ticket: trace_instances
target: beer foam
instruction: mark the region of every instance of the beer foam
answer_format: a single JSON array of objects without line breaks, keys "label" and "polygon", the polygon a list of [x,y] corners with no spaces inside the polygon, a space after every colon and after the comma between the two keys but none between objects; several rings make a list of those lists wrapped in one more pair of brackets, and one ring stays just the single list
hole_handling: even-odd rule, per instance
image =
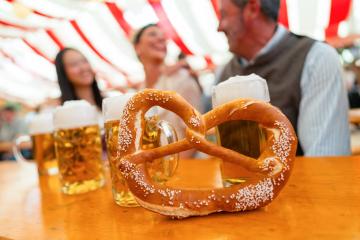
[{"label": "beer foam", "polygon": [[129,100],[136,93],[128,93],[117,96],[105,98],[103,101],[103,114],[104,120],[105,122],[114,120],[118,120],[122,117],[125,106]]},{"label": "beer foam", "polygon": [[53,118],[52,113],[48,112],[49,113],[43,113],[35,115],[31,120],[29,126],[29,134],[32,135],[40,134],[51,133],[54,131]]},{"label": "beer foam", "polygon": [[89,105],[91,104],[84,100],[76,100],[72,101],[66,101],[63,106],[57,107],[54,114],[54,129],[65,129],[74,128],[93,125],[98,125],[99,121],[96,107]]},{"label": "beer foam", "polygon": [[218,84],[217,86],[213,87],[212,99],[212,103],[213,107],[215,107],[230,101],[240,98],[252,98],[268,102],[270,101],[270,98],[267,84],[265,79],[255,74],[251,74],[246,76],[236,76],[232,77],[225,81]]}]

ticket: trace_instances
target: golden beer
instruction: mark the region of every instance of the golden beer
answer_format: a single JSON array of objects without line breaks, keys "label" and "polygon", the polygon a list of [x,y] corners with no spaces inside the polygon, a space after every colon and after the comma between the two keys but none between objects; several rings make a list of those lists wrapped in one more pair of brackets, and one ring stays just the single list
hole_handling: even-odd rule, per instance
[{"label": "golden beer", "polygon": [[[260,156],[266,146],[267,136],[266,129],[262,128],[258,123],[251,121],[239,120],[237,121],[231,121],[221,124],[217,128],[217,138],[218,144],[226,148],[233,150],[242,154],[256,159]],[[222,170],[224,186],[230,186],[234,184],[242,183],[246,181],[246,171],[242,169],[234,170],[237,166],[231,163],[223,162],[222,166]]]},{"label": "golden beer", "polygon": [[160,141],[161,131],[157,124],[159,120],[159,117],[156,115],[153,116],[145,118],[145,127],[141,146],[143,150],[150,149],[152,149],[160,146]]},{"label": "golden beer", "polygon": [[[165,183],[172,175],[177,165],[177,161],[178,155],[176,154],[165,157],[153,160],[152,162],[146,162],[147,169],[151,178],[155,181],[159,183]],[[162,132],[159,123],[160,123],[158,115],[154,115],[145,118],[145,127],[141,147],[144,150],[160,147],[161,145],[161,138]],[[167,127],[170,128],[170,126]]]},{"label": "golden beer", "polygon": [[32,149],[33,157],[37,164],[38,170],[39,175],[51,175],[57,173],[58,170],[56,157],[55,152],[54,140],[53,133],[45,133],[43,134],[39,134],[33,135],[31,136],[32,144]]},{"label": "golden beer", "polygon": [[76,128],[62,129],[55,130],[55,148],[59,166],[60,178],[62,185],[62,191],[67,194],[75,194],[87,192],[98,188],[104,185],[104,175],[102,161],[102,147],[101,143],[100,130],[98,125],[93,125],[89,126],[84,126]]},{"label": "golden beer", "polygon": [[129,191],[125,180],[122,176],[120,172],[116,169],[116,161],[118,145],[118,139],[120,120],[113,120],[111,121],[105,122],[105,136],[107,148],[107,153],[109,161],[111,175],[112,185],[112,189],[113,197],[116,203],[121,206],[130,207],[134,207],[139,205],[134,198],[131,192]]},{"label": "golden beer", "polygon": [[224,123],[219,125],[217,129],[218,138],[218,143],[222,146],[238,152],[250,157],[255,158],[259,157],[266,144],[266,132],[258,123],[251,121],[240,120],[236,121],[232,121]]},{"label": "golden beer", "polygon": [[[127,103],[134,94],[132,93],[127,93],[117,96],[107,98],[103,100],[103,114],[105,122],[105,137],[106,141],[108,158],[111,171],[112,187],[113,197],[116,203],[121,206],[128,207],[138,206],[138,204],[129,190],[123,177],[120,172],[116,167],[116,162],[118,153],[119,141],[118,137],[120,124],[120,120]],[[155,108],[151,108],[145,115],[145,129],[143,129],[143,136],[140,145],[143,150],[155,148],[161,146],[161,136],[164,135],[168,143],[172,142],[177,140],[177,136],[173,128],[169,124],[164,121],[160,121]],[[175,170],[177,165],[177,155],[168,156],[170,157],[155,160],[151,163],[147,163],[147,169],[151,177],[156,181],[163,182],[171,176]]]},{"label": "golden beer", "polygon": [[[267,134],[267,130],[254,121],[243,120],[225,122],[216,127],[217,143],[224,147],[238,152],[242,154],[257,159],[266,147]],[[239,98],[250,98],[269,102],[270,98],[266,80],[255,74],[251,74],[246,76],[234,76],[214,87],[212,98],[212,102],[214,107],[218,106]],[[223,162],[222,170],[224,186],[241,183],[247,181],[248,172],[239,166],[227,162]]]},{"label": "golden beer", "polygon": [[[118,137],[120,120],[110,120],[105,123],[105,134],[107,147],[107,151],[111,172],[112,186],[113,196],[116,203],[121,206],[129,207],[138,206],[138,204],[129,190],[124,179],[116,168],[116,162],[118,147]],[[145,150],[155,148],[160,146],[161,130],[158,125],[159,120],[159,116],[153,116],[145,118],[145,127],[141,145],[141,148]],[[172,159],[157,159],[150,163],[146,163],[149,174],[156,182],[163,182],[167,180],[170,174],[177,163],[177,159],[176,156],[168,156]]]},{"label": "golden beer", "polygon": [[33,158],[36,162],[39,175],[53,175],[58,173],[57,161],[55,152],[53,132],[54,131],[52,114],[48,112],[46,113],[41,113],[36,115],[30,120],[29,127],[29,135],[22,135],[16,138],[14,142],[13,149],[14,155],[16,160],[21,163],[25,163],[29,161],[21,154],[21,149],[24,143],[31,143],[31,147]]}]

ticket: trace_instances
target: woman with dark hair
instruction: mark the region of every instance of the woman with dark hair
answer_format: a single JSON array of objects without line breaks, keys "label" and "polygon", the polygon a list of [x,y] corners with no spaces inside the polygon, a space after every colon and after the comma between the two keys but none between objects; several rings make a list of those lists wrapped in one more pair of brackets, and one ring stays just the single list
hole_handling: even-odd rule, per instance
[{"label": "woman with dark hair", "polygon": [[85,56],[77,50],[72,48],[65,48],[58,53],[55,59],[55,63],[58,80],[61,92],[61,102],[63,103],[69,100],[77,100],[82,99],[88,101],[91,105],[96,105],[99,110],[101,110],[102,102],[103,97],[102,97],[96,81],[94,72]]},{"label": "woman with dark hair", "polygon": [[[159,26],[155,24],[149,24],[140,29],[134,37],[133,42],[136,53],[144,68],[145,76],[144,88],[152,88],[164,90],[171,90],[175,91],[187,100],[194,107],[201,112],[203,111],[202,102],[202,95],[201,90],[189,70],[189,66],[185,60],[180,60],[174,65],[170,66],[165,63],[165,58],[167,54],[167,47],[165,34]],[[176,130],[180,139],[185,135],[185,126],[182,120],[172,112],[161,110],[159,113],[160,117],[165,120],[172,123]],[[189,151],[181,154],[183,157],[190,157],[195,151]]]}]

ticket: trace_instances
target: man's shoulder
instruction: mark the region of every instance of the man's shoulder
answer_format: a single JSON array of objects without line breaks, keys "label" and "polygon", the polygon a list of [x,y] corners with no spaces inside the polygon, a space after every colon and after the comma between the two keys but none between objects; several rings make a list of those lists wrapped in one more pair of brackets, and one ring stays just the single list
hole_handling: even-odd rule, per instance
[{"label": "man's shoulder", "polygon": [[301,80],[303,86],[308,85],[311,81],[311,79],[317,79],[312,83],[324,82],[328,82],[332,79],[341,79],[341,65],[340,61],[339,56],[335,49],[331,46],[326,43],[320,41],[316,41],[312,47],[307,55],[304,65],[302,76],[303,76]]},{"label": "man's shoulder", "polygon": [[318,54],[324,54],[338,56],[337,52],[336,52],[335,48],[334,48],[328,44],[324,42],[316,40],[313,45],[310,51],[315,53]]},{"label": "man's shoulder", "polygon": [[324,64],[326,63],[339,64],[339,56],[335,48],[324,42],[320,41],[315,41],[309,52],[307,57],[307,61],[310,65],[317,64]]}]

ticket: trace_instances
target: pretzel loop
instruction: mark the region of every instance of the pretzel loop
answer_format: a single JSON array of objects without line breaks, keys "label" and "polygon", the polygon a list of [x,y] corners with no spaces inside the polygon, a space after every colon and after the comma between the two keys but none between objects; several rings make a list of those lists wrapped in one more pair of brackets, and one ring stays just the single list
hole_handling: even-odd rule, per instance
[{"label": "pretzel loop", "polygon": [[[131,191],[141,206],[158,213],[179,218],[197,215],[206,215],[214,212],[225,211],[233,212],[255,209],[266,205],[274,199],[285,184],[290,174],[295,156],[297,143],[296,135],[289,121],[279,110],[267,103],[251,99],[241,99],[230,102],[216,108],[202,116],[194,108],[175,92],[147,89],[133,96],[126,106],[120,123],[118,167],[125,178]],[[178,152],[195,148],[205,153],[239,165],[255,173],[257,181],[251,181],[225,188],[209,189],[180,189],[170,188],[152,181],[145,167],[145,162]],[[267,145],[265,149],[257,159],[251,158],[234,151],[209,142],[205,138],[206,131],[222,123],[234,120],[248,120],[258,122],[268,131]],[[160,106],[175,113],[183,119],[186,126],[186,138],[171,144],[148,150],[140,150],[141,142],[144,126],[144,113],[153,106]]]}]

